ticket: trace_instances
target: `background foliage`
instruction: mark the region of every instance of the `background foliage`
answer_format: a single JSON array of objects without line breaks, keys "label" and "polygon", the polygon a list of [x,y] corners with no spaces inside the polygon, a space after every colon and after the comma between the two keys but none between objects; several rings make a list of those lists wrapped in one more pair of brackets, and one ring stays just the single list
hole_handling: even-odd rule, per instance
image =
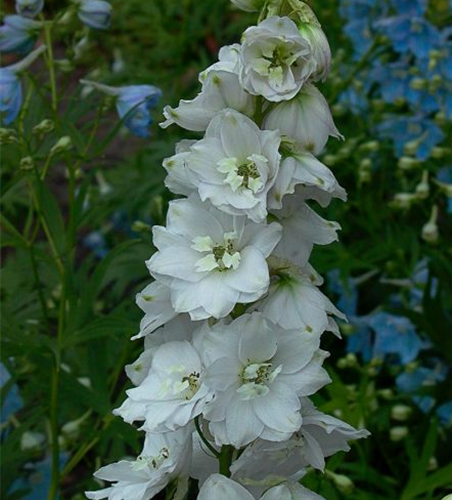
[{"label": "background foliage", "polygon": [[[132,298],[150,281],[144,262],[153,252],[149,226],[163,223],[169,194],[163,187],[162,158],[171,155],[176,141],[190,136],[174,127],[164,131],[153,125],[151,140],[136,139],[122,129],[108,99],[82,92],[78,79],[85,76],[114,85],[150,83],[161,88],[164,95],[154,117],[160,122],[162,104],[193,97],[198,89],[197,74],[215,59],[220,46],[237,41],[245,27],[255,22],[255,17],[233,9],[227,0],[132,0],[112,1],[114,13],[111,31],[90,33],[89,46],[75,68],[58,72],[60,103],[58,116],[51,110],[45,65],[39,63],[26,85],[27,103],[14,127],[20,140],[2,147],[2,347],[2,498],[43,499],[48,493],[52,466],[59,462],[61,499],[81,499],[85,490],[97,487],[91,475],[99,466],[136,453],[140,446],[138,432],[110,414],[122,402],[127,384],[123,366],[136,358],[141,348],[129,340],[138,329],[140,314]],[[397,50],[391,37],[377,22],[397,16],[397,0],[311,1],[329,39],[335,56],[331,79],[322,86],[346,142],[330,143],[323,158],[349,193],[349,202],[334,202],[325,216],[342,224],[341,242],[314,251],[314,267],[327,278],[324,290],[351,318],[342,328],[345,340],[326,338],[326,347],[333,353],[327,364],[334,382],[315,401],[323,411],[334,413],[353,425],[367,426],[373,437],[329,461],[327,474],[309,473],[305,483],[329,500],[439,500],[452,490],[451,384],[452,342],[452,228],[450,195],[452,178],[451,123],[446,104],[450,90],[428,86],[434,75],[423,71],[420,53]],[[442,32],[440,46],[450,51],[443,57],[452,68],[449,2],[432,0],[419,16]],[[420,123],[438,127],[442,133],[419,152],[427,137],[403,126],[401,120],[421,116]],[[61,136],[70,136],[74,147],[52,158],[47,176],[40,176],[50,149]],[[56,60],[71,59],[73,42],[63,33],[56,47]],[[47,117],[56,121],[55,131],[42,137],[33,134],[33,127]],[[413,77],[425,80],[421,89],[440,101],[437,109],[413,91]],[[400,77],[389,70],[402,62],[410,79],[400,91]],[[435,204],[439,212],[432,238],[424,229]],[[63,1],[46,1],[46,13],[61,11]],[[22,157],[33,156],[34,168],[20,168]],[[417,187],[426,177],[428,173],[428,190]]]}]

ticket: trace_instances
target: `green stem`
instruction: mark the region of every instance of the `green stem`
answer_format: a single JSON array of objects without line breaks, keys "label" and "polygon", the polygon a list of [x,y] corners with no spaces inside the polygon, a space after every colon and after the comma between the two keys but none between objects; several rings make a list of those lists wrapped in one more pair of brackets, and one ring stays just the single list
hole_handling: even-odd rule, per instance
[{"label": "green stem", "polygon": [[52,110],[56,113],[58,106],[58,99],[56,81],[55,71],[53,50],[52,43],[52,33],[53,23],[51,22],[44,21],[44,25],[45,41],[47,48],[47,64],[49,72],[51,90],[52,100]]},{"label": "green stem", "polygon": [[199,416],[197,416],[194,421],[196,430],[200,438],[207,448],[213,453],[215,457],[220,458],[220,454],[211,444],[206,438],[203,433],[199,423]]},{"label": "green stem", "polygon": [[230,468],[232,461],[232,456],[235,449],[230,445],[223,445],[220,452],[219,461],[219,473],[227,477],[230,477]]}]

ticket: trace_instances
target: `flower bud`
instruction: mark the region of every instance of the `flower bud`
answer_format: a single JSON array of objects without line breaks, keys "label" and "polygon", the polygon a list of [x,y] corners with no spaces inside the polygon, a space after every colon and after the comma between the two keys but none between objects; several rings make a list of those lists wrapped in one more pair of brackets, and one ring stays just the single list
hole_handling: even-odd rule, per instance
[{"label": "flower bud", "polygon": [[300,23],[298,26],[300,34],[310,43],[312,52],[312,60],[315,68],[312,73],[311,77],[312,81],[325,81],[329,72],[331,64],[331,50],[327,39],[320,25],[312,23]]},{"label": "flower bud", "polygon": [[30,451],[34,450],[36,451],[40,449],[45,440],[45,437],[42,433],[27,431],[22,434],[20,445],[22,451]]},{"label": "flower bud", "polygon": [[151,231],[151,225],[147,224],[142,221],[136,220],[138,221],[134,221],[131,227],[132,231],[139,233],[149,234]]},{"label": "flower bud", "polygon": [[20,161],[20,167],[18,167],[22,170],[32,170],[34,167],[34,161],[32,157],[30,156],[29,156],[22,158]]},{"label": "flower bud", "polygon": [[0,145],[13,144],[11,143],[17,142],[17,139],[16,134],[14,129],[0,128]]},{"label": "flower bud", "polygon": [[59,60],[55,60],[55,66],[63,72],[71,72],[74,68],[75,67],[74,65],[70,60],[66,59],[63,59]]},{"label": "flower bud", "polygon": [[416,186],[415,191],[418,198],[422,200],[427,198],[429,194],[430,190],[430,188],[428,180],[428,171],[424,170],[421,182]]},{"label": "flower bud", "polygon": [[410,87],[414,90],[427,90],[429,85],[429,84],[428,80],[421,78],[414,78],[410,83]]},{"label": "flower bud", "polygon": [[431,153],[431,157],[437,159],[442,159],[450,154],[451,154],[451,150],[447,148],[443,147],[439,147],[437,146],[432,148]]},{"label": "flower bud", "polygon": [[112,7],[109,3],[103,0],[81,0],[78,12],[78,16],[83,24],[93,29],[101,30],[105,30],[110,27]]},{"label": "flower bud", "polygon": [[371,162],[370,158],[364,158],[360,163],[359,168],[362,170],[370,170],[372,165],[372,160]]},{"label": "flower bud", "polygon": [[394,442],[398,442],[402,440],[407,436],[409,431],[407,427],[405,426],[397,426],[390,429],[390,440]]},{"label": "flower bud", "polygon": [[244,11],[248,12],[252,12],[259,11],[263,6],[265,2],[265,0],[231,0],[231,1],[235,6]]},{"label": "flower bud", "polygon": [[42,10],[44,5],[44,0],[16,0],[16,11],[19,15],[32,18],[39,14]]},{"label": "flower bud", "polygon": [[325,473],[332,481],[338,489],[340,491],[347,494],[352,492],[354,488],[354,483],[350,478],[346,476],[341,474],[337,474],[327,470]]},{"label": "flower bud", "polygon": [[375,152],[379,150],[379,145],[378,141],[369,141],[364,143],[359,147],[364,151],[373,152]]},{"label": "flower bud", "polygon": [[16,52],[20,54],[26,54],[31,51],[36,41],[43,23],[18,15],[9,15],[4,18],[4,23],[0,28],[0,51],[5,52]]},{"label": "flower bud", "polygon": [[382,389],[378,391],[378,395],[382,398],[386,400],[392,400],[394,397],[394,393],[392,389],[388,388],[386,389]]},{"label": "flower bud", "polygon": [[53,121],[49,119],[45,119],[42,121],[37,125],[33,128],[33,134],[37,135],[41,137],[50,133],[54,130],[55,126]]},{"label": "flower bud", "polygon": [[59,139],[55,145],[51,148],[50,153],[52,155],[58,154],[71,149],[72,147],[72,141],[70,137],[68,136],[63,136],[63,137]]},{"label": "flower bud", "polygon": [[358,180],[360,185],[366,184],[369,183],[372,179],[372,175],[370,171],[368,170],[360,170],[358,173]]},{"label": "flower bud", "polygon": [[408,420],[411,415],[412,411],[412,408],[408,406],[404,405],[395,405],[391,410],[391,418],[394,420],[402,422]]},{"label": "flower bud", "polygon": [[404,152],[406,155],[413,156],[416,154],[422,142],[422,138],[418,139],[407,142],[404,146]]},{"label": "flower bud", "polygon": [[407,171],[412,170],[420,166],[420,161],[414,158],[404,156],[398,160],[398,167],[399,169]]},{"label": "flower bud", "polygon": [[410,208],[411,206],[417,199],[416,195],[411,193],[397,193],[394,197],[391,203],[391,205],[393,208],[406,210]]},{"label": "flower bud", "polygon": [[[438,462],[435,456],[431,456],[433,457],[430,457],[428,465],[428,471],[430,471],[430,472],[435,470],[438,469]],[[452,495],[450,495],[450,499],[452,500]]]},{"label": "flower bud", "polygon": [[428,222],[423,226],[421,235],[422,239],[428,243],[434,244],[438,242],[439,238],[439,230],[437,225],[438,211],[438,206],[434,205],[432,208],[431,216]]},{"label": "flower bud", "polygon": [[448,122],[448,118],[444,112],[442,111],[440,111],[435,115],[434,120],[437,125],[441,127],[445,126]]}]

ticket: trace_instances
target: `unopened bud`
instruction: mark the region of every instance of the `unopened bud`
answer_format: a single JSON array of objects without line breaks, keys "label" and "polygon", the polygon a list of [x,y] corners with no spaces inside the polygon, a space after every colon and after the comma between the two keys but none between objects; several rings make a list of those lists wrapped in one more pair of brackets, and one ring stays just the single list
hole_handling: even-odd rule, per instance
[{"label": "unopened bud", "polygon": [[57,68],[61,70],[63,72],[72,72],[75,67],[75,66],[70,60],[66,59],[62,59],[60,60],[55,60],[55,64]]},{"label": "unopened bud", "polygon": [[428,171],[424,170],[421,182],[417,185],[415,191],[419,199],[425,199],[429,196],[430,188],[428,178]]},{"label": "unopened bud", "polygon": [[70,137],[69,136],[65,136],[61,138],[60,138],[55,145],[51,148],[50,153],[51,155],[55,155],[71,149],[72,147],[72,141]]},{"label": "unopened bud", "polygon": [[26,451],[39,450],[44,442],[46,437],[41,433],[29,431],[27,431],[22,434],[20,445],[22,451]]},{"label": "unopened bud", "polygon": [[40,136],[43,136],[53,131],[55,127],[54,122],[49,119],[45,119],[42,121],[37,125],[33,128],[33,134]]},{"label": "unopened bud", "polygon": [[435,116],[434,119],[435,123],[441,127],[442,127],[448,123],[448,119],[446,115],[443,111],[439,111]]},{"label": "unopened bud", "polygon": [[[420,163],[420,161],[416,159],[411,157],[403,156],[398,161],[398,167],[402,170],[406,170],[406,171],[415,169],[415,168],[419,167]],[[416,149],[417,151],[417,146]]]},{"label": "unopened bud", "polygon": [[394,442],[398,442],[402,440],[407,436],[409,431],[407,427],[405,426],[397,426],[390,429],[390,440]]},{"label": "unopened bud", "polygon": [[139,233],[142,233],[149,234],[151,230],[151,226],[150,225],[143,222],[144,221],[136,220],[138,221],[134,221],[131,227],[132,231]]},{"label": "unopened bud", "polygon": [[346,362],[348,367],[353,367],[357,366],[358,362],[358,361],[357,357],[355,353],[348,353],[345,358]]},{"label": "unopened bud", "polygon": [[370,158],[364,158],[360,163],[359,168],[362,170],[370,170],[372,165],[372,160],[371,162]]},{"label": "unopened bud", "polygon": [[337,162],[339,159],[336,155],[328,154],[324,156],[322,160],[326,165],[330,166],[334,166]]},{"label": "unopened bud", "polygon": [[410,83],[410,87],[415,90],[427,90],[429,85],[429,84],[428,80],[421,78],[413,78],[413,79]]},{"label": "unopened bud", "polygon": [[431,153],[431,157],[437,159],[441,159],[451,154],[451,150],[447,148],[437,146],[432,148]]},{"label": "unopened bud", "polygon": [[379,145],[378,141],[369,141],[364,143],[360,146],[360,148],[361,150],[369,152],[375,152],[379,150]]},{"label": "unopened bud", "polygon": [[30,156],[26,156],[28,157],[25,157],[20,160],[20,164],[19,168],[22,170],[32,170],[34,167],[34,161],[32,157]]},{"label": "unopened bud", "polygon": [[360,185],[365,184],[370,182],[372,178],[372,175],[370,171],[368,170],[359,170],[358,175],[358,180]]},{"label": "unopened bud", "polygon": [[352,480],[346,476],[341,474],[337,474],[327,470],[325,473],[332,481],[338,489],[340,491],[344,493],[351,493],[354,489],[354,484]]},{"label": "unopened bud", "polygon": [[404,405],[397,405],[392,408],[391,413],[391,418],[394,420],[401,422],[408,420],[411,415],[412,411],[412,408],[408,406]]},{"label": "unopened bud", "polygon": [[394,397],[394,392],[392,389],[388,388],[387,389],[383,389],[379,390],[377,394],[383,399],[388,400],[392,400]]},{"label": "unopened bud", "polygon": [[[431,471],[429,472],[436,470],[438,467],[438,462],[435,456],[431,456],[433,457],[430,457],[428,465],[428,471]],[[450,495],[451,499],[452,500],[452,495]]]},{"label": "unopened bud", "polygon": [[411,193],[397,193],[394,197],[391,203],[391,207],[398,209],[409,209],[413,203],[417,200],[416,195]]},{"label": "unopened bud", "polygon": [[434,244],[438,242],[439,238],[439,230],[437,225],[438,211],[438,206],[434,205],[432,208],[431,216],[428,222],[423,226],[421,235],[422,239],[428,243]]},{"label": "unopened bud", "polygon": [[340,329],[341,333],[345,335],[345,336],[353,334],[355,331],[355,326],[349,323],[343,323],[341,324],[340,325]]},{"label": "unopened bud", "polygon": [[336,364],[337,368],[342,369],[344,369],[348,367],[348,366],[346,358],[339,358]]},{"label": "unopened bud", "polygon": [[13,143],[18,141],[17,140],[16,134],[14,130],[15,129],[12,129],[0,128],[0,145],[4,145]]},{"label": "unopened bud", "polygon": [[404,153],[409,156],[414,156],[417,152],[422,142],[421,138],[407,142],[404,146]]}]

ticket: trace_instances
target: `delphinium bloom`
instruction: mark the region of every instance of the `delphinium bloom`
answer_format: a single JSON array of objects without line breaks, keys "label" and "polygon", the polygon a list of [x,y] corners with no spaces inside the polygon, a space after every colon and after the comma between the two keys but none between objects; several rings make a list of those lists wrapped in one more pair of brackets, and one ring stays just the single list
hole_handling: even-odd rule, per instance
[{"label": "delphinium bloom", "polygon": [[20,54],[26,54],[32,50],[36,42],[39,33],[42,27],[42,23],[19,15],[9,15],[4,18],[4,23],[0,28],[0,51],[5,52],[16,52]]},{"label": "delphinium bloom", "polygon": [[34,17],[38,15],[42,10],[44,6],[44,0],[16,0],[16,10],[19,15],[26,17]]},{"label": "delphinium bloom", "polygon": [[107,30],[110,26],[112,11],[112,6],[107,1],[101,0],[80,0],[78,7],[78,17],[83,24],[93,29],[100,30]]},{"label": "delphinium bloom", "polygon": [[[236,0],[234,4],[250,12],[262,7],[259,25],[246,29],[241,42],[221,48],[218,61],[199,74],[202,90],[192,101],[180,100],[178,107],[165,106],[163,128],[175,125],[204,135],[200,138],[179,141],[174,155],[164,160],[167,188],[183,198],[170,201],[165,226],[153,226],[153,243],[157,250],[146,263],[154,281],[136,296],[144,315],[137,338],[144,338],[144,352],[125,369],[134,386],[127,391],[127,400],[114,412],[130,423],[137,423],[146,435],[147,447],[155,439],[157,448],[133,462],[124,462],[102,469],[96,476],[113,483],[111,487],[89,496],[114,500],[148,500],[170,480],[173,485],[185,474],[198,481],[199,500],[322,500],[298,483],[310,466],[323,471],[326,457],[349,448],[349,441],[368,436],[367,430],[358,430],[317,410],[308,399],[331,380],[322,365],[330,354],[320,348],[323,332],[330,331],[340,337],[336,319],[345,317],[320,290],[323,280],[308,261],[315,245],[326,245],[336,240],[340,224],[322,218],[311,205],[327,206],[334,197],[346,201],[346,194],[331,170],[315,157],[323,151],[330,136],[341,138],[327,103],[314,83],[328,77],[331,55],[327,39],[310,8],[301,1],[289,16],[275,16],[276,3]],[[186,435],[190,450],[185,471],[173,462],[157,453],[165,436]],[[118,90],[95,84],[101,90],[115,96]]]}]

